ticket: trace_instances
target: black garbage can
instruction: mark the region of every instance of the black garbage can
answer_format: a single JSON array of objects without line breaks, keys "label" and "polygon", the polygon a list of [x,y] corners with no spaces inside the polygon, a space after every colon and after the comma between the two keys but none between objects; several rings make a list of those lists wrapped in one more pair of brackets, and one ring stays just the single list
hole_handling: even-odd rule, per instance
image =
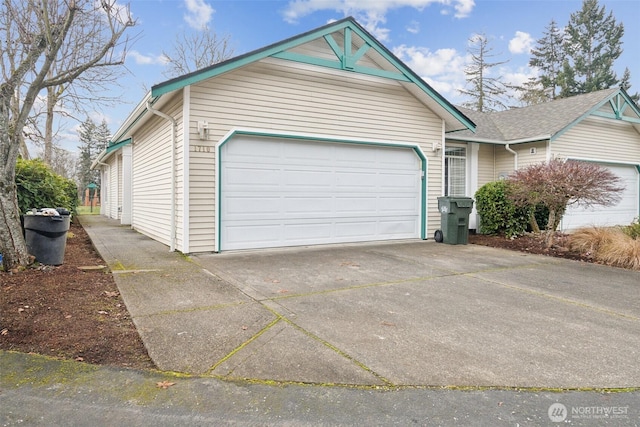
[{"label": "black garbage can", "polygon": [[[438,240],[448,244],[468,244],[469,216],[473,206],[473,199],[466,197],[438,197],[438,207],[441,214],[441,224],[442,230],[436,231],[436,238]],[[437,235],[440,231],[440,236]]]},{"label": "black garbage can", "polygon": [[23,219],[26,243],[29,254],[33,255],[38,262],[49,265],[59,265],[63,264],[67,235],[70,225],[70,218],[68,214],[66,215],[24,215]]}]

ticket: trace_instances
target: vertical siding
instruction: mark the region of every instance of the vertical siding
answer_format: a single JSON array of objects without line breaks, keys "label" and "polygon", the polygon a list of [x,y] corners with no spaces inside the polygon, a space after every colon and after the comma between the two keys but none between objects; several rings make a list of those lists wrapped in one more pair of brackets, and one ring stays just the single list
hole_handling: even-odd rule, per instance
[{"label": "vertical siding", "polygon": [[108,182],[108,192],[107,196],[108,198],[106,210],[106,215],[110,218],[117,219],[118,194],[117,195],[119,177],[117,171],[117,155],[112,155],[108,160],[108,173],[109,177]]},{"label": "vertical siding", "polygon": [[122,211],[123,189],[123,165],[122,154],[119,152],[117,156],[117,193],[116,214],[116,218],[121,220]]},{"label": "vertical siding", "polygon": [[[151,114],[146,125],[132,136],[134,142],[132,160],[133,165],[132,188],[132,227],[137,230],[165,244],[170,245],[171,204],[171,140],[172,126],[169,121]],[[175,96],[168,104],[162,108],[163,112],[172,116],[179,121],[182,113],[180,96]],[[179,225],[178,219],[175,225]]]},{"label": "vertical siding", "polygon": [[633,163],[640,163],[640,135],[630,123],[597,117],[591,117],[584,120],[557,138],[551,144],[552,157],[576,157],[607,161],[617,161]]},{"label": "vertical siding", "polygon": [[[420,144],[428,159],[429,197],[429,236],[439,224],[436,198],[441,192],[441,153],[433,153],[431,147],[432,141],[442,141],[442,120],[395,82],[374,78],[360,78],[355,74],[305,66],[299,67],[290,62],[269,60],[257,63],[193,86],[191,90],[190,148],[190,212],[191,216],[190,251],[214,251],[215,228],[214,219],[215,143],[234,127],[258,129],[294,134],[301,133],[346,137],[364,140],[381,140]],[[197,120],[208,120],[210,129],[209,139],[205,141],[199,139],[196,129]]]}]

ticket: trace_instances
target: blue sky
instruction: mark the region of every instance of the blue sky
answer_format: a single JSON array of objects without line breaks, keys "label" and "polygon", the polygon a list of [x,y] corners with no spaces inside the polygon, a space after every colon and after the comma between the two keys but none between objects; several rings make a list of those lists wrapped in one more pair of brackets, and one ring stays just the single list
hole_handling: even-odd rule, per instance
[{"label": "blue sky", "polygon": [[[456,105],[463,100],[457,91],[465,85],[464,67],[467,62],[468,39],[476,33],[485,33],[489,38],[496,61],[510,61],[496,70],[506,83],[519,84],[537,72],[528,67],[529,51],[553,18],[561,28],[568,22],[571,13],[580,10],[583,0],[279,0],[131,0],[130,11],[139,24],[132,31],[138,37],[127,53],[126,65],[128,72],[121,80],[122,104],[97,112],[93,118],[99,122],[104,117],[114,133],[151,86],[165,80],[162,74],[165,63],[161,52],[172,45],[178,31],[197,31],[206,24],[220,35],[228,35],[236,56],[352,15],[379,40],[444,96]],[[630,69],[632,77],[631,93],[640,92],[640,0],[598,0],[625,28],[623,54],[615,64],[619,77],[626,66]],[[77,151],[76,124],[71,124],[62,134],[61,144],[66,150]]]}]

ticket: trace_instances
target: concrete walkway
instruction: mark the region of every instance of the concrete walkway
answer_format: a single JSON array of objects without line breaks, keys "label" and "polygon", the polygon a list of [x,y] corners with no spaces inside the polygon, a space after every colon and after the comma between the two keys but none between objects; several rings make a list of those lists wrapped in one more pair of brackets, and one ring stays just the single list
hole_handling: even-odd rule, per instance
[{"label": "concrete walkway", "polygon": [[407,386],[562,388],[624,388],[640,386],[640,273],[471,245],[455,246],[420,241],[330,246],[184,256],[126,227],[100,216],[82,216],[81,221],[102,257],[108,264],[150,356],[159,369],[232,380],[249,380],[264,383],[301,383],[388,387]]},{"label": "concrete walkway", "polygon": [[[639,273],[473,246],[447,246],[426,241],[228,253],[185,257],[117,223],[95,215],[80,218],[112,272],[144,342],[161,371],[140,371],[56,360],[42,356],[0,351],[0,426],[88,426],[92,425],[163,426],[259,425],[294,426],[336,425],[535,426],[569,423],[573,426],[640,426],[639,334]],[[164,390],[157,383],[174,383]]]}]

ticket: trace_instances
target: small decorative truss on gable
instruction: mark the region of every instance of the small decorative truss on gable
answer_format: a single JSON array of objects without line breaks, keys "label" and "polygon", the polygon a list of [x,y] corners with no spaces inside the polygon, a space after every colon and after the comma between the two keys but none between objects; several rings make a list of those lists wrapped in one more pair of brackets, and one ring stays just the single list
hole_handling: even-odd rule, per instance
[{"label": "small decorative truss on gable", "polygon": [[[314,55],[294,49],[275,53],[272,57],[288,60],[335,69],[348,71],[406,82],[413,81],[400,69],[391,63],[387,53],[378,48],[365,34],[361,34],[354,28],[347,26],[329,34],[325,34],[322,38],[334,56],[330,58],[323,55]],[[367,61],[361,61],[368,52],[375,59],[373,64],[371,59]]]},{"label": "small decorative truss on gable", "polygon": [[603,117],[611,119],[620,120],[636,124],[640,124],[640,114],[637,107],[620,92],[611,97],[608,102],[604,104],[601,108],[591,113],[596,116]]}]

